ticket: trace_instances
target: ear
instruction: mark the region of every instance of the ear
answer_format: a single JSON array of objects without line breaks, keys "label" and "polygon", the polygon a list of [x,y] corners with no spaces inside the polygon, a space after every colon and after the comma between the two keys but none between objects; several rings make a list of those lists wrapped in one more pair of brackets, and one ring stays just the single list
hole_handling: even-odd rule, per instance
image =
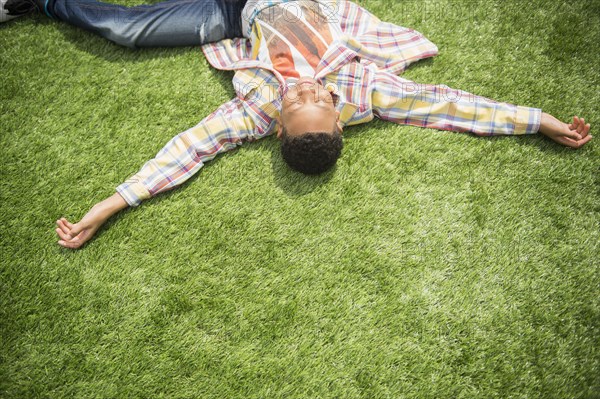
[{"label": "ear", "polygon": [[336,125],[340,134],[343,134],[343,128],[342,124],[340,120],[340,112],[338,111],[336,111]]},{"label": "ear", "polygon": [[276,118],[277,124],[277,131],[276,136],[280,141],[283,137],[283,128],[280,117],[278,117]]}]

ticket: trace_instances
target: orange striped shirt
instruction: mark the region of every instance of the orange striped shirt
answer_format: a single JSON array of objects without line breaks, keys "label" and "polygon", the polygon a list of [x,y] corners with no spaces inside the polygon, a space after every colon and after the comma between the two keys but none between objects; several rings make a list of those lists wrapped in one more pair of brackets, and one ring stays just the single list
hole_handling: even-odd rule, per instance
[{"label": "orange striped shirt", "polygon": [[286,79],[295,79],[305,76],[314,77],[319,63],[332,43],[341,36],[341,28],[338,21],[328,20],[321,4],[310,0],[299,0],[294,2],[277,4],[262,10],[255,18],[251,38],[253,42],[254,58],[272,66],[276,70]]}]

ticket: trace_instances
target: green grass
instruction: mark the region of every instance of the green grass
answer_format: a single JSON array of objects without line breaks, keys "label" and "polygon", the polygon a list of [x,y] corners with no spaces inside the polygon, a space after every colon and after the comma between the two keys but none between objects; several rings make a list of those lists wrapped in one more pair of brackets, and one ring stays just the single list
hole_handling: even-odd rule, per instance
[{"label": "green grass", "polygon": [[[153,156],[172,136],[193,125],[233,95],[230,74],[210,69],[199,48],[130,51],[84,32],[37,15],[0,26],[1,229],[0,398],[21,398],[594,398],[600,395],[599,211],[598,142],[574,152],[541,137],[488,139],[377,122],[347,130],[344,154],[334,172],[315,178],[303,177],[285,168],[274,137],[248,145],[215,161],[183,187],[118,215],[82,250],[74,252],[57,247],[53,221],[62,216],[77,219]],[[440,56],[412,67],[404,76],[419,82],[442,83],[496,99],[541,108],[565,120],[574,114],[585,117],[597,134],[600,123],[600,1],[402,1],[372,0],[359,2],[386,20],[419,30],[440,47]]]}]

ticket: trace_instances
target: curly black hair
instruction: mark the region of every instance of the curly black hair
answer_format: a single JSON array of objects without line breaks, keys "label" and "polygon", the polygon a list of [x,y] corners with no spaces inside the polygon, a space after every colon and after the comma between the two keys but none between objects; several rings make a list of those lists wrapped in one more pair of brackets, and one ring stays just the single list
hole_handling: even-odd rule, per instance
[{"label": "curly black hair", "polygon": [[343,145],[342,136],[339,131],[331,132],[306,133],[296,136],[290,136],[284,128],[282,134],[281,153],[286,163],[293,169],[302,173],[313,175],[322,173],[334,166],[342,151]]}]

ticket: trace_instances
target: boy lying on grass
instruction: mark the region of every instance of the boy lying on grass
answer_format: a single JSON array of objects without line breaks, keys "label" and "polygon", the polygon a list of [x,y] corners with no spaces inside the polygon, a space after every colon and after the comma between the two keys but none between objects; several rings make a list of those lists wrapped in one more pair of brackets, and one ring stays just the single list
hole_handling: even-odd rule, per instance
[{"label": "boy lying on grass", "polygon": [[280,140],[282,156],[289,166],[302,173],[319,174],[331,168],[341,154],[343,127],[368,122],[376,117],[396,123],[459,132],[470,132],[480,136],[542,134],[563,145],[578,148],[591,141],[590,127],[583,118],[575,116],[569,125],[538,109],[497,102],[462,91],[440,86],[417,84],[398,76],[411,63],[437,54],[438,48],[418,32],[381,21],[360,6],[345,0],[196,0],[172,0],[147,6],[127,7],[87,0],[0,0],[12,16],[39,9],[50,16],[70,23],[132,48],[160,46],[201,45],[208,60],[215,68],[236,71],[233,81],[237,95],[194,127],[176,136],[136,174],[118,187],[115,194],[96,205],[75,225],[62,217],[57,222],[58,245],[74,249],[84,245],[112,215],[129,206],[137,206],[144,200],[182,184],[216,156],[248,141],[253,141],[275,133]]}]

